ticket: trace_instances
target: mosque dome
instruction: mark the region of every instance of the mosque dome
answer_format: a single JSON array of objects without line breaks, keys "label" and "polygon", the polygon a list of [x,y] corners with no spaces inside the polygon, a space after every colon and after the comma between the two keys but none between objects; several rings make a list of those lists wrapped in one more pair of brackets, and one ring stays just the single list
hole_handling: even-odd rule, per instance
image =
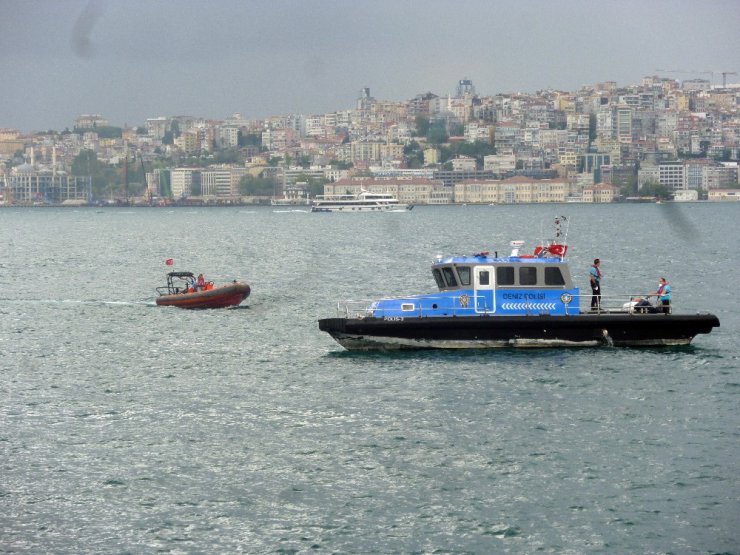
[{"label": "mosque dome", "polygon": [[14,167],[12,171],[16,173],[34,173],[36,170],[32,164],[28,163],[24,163],[15,167]]}]

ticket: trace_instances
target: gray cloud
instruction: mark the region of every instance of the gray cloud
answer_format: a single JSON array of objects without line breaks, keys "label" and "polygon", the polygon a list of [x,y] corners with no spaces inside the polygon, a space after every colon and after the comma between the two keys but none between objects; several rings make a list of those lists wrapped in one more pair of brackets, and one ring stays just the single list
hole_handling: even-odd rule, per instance
[{"label": "gray cloud", "polygon": [[[369,86],[376,99],[405,100],[428,90],[442,95],[452,92],[459,78],[470,77],[481,95],[550,88],[570,89],[608,79],[623,84],[635,83],[658,68],[736,71],[740,37],[735,28],[740,15],[740,3],[728,0],[704,2],[623,0],[619,2],[507,0],[375,0],[363,3],[337,0],[228,0],[128,1],[84,0],[13,2],[0,0],[0,73],[3,77],[3,101],[0,105],[0,126],[27,130],[68,127],[80,113],[100,113],[116,125],[137,124],[152,116],[180,113],[219,119],[237,111],[252,119],[294,112],[309,114],[351,108],[361,87]],[[670,74],[679,79],[692,75]]]},{"label": "gray cloud", "polygon": [[102,6],[95,0],[90,0],[77,19],[72,30],[71,44],[73,52],[78,56],[82,58],[92,58],[95,53],[94,47],[90,37],[96,22],[103,14]]}]

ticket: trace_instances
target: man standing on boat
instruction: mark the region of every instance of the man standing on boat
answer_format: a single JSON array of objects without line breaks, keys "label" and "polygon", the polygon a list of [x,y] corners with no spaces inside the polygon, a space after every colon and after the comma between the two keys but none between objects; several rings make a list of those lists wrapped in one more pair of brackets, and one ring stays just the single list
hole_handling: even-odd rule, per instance
[{"label": "man standing on boat", "polygon": [[591,306],[592,311],[600,309],[600,298],[601,296],[600,283],[602,276],[600,269],[600,259],[596,258],[590,269],[590,283],[592,291]]},{"label": "man standing on boat", "polygon": [[652,295],[655,295],[661,303],[662,307],[662,311],[666,314],[670,314],[671,294],[671,288],[670,286],[664,277],[661,277],[659,283],[659,289]]}]

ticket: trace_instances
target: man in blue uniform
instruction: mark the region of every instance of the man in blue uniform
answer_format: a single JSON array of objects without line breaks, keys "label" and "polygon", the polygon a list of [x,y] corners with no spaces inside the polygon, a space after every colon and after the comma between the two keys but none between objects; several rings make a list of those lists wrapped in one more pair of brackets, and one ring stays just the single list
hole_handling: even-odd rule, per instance
[{"label": "man in blue uniform", "polygon": [[600,296],[601,298],[600,282],[602,275],[600,269],[600,259],[596,258],[590,269],[590,283],[592,291],[591,306],[591,310],[598,310],[600,307]]}]

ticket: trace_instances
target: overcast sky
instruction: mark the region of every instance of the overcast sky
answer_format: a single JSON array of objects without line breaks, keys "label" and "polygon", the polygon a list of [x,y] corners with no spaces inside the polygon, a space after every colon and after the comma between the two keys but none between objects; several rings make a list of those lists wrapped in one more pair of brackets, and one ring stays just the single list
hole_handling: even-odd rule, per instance
[{"label": "overcast sky", "polygon": [[[25,131],[70,128],[79,114],[100,114],[117,126],[140,126],[148,117],[182,115],[220,119],[237,112],[250,119],[293,113],[316,114],[354,107],[360,88],[369,87],[375,99],[407,100],[427,91],[440,95],[454,93],[459,79],[470,78],[481,95],[554,88],[572,91],[585,84],[614,79],[621,85],[634,84],[657,69],[691,71],[698,73],[662,72],[664,76],[681,79],[712,76],[720,85],[723,71],[740,71],[740,0],[634,0],[612,1],[578,0],[123,0],[0,0],[0,127],[14,127]],[[730,75],[727,82],[740,82],[740,76]]]}]

